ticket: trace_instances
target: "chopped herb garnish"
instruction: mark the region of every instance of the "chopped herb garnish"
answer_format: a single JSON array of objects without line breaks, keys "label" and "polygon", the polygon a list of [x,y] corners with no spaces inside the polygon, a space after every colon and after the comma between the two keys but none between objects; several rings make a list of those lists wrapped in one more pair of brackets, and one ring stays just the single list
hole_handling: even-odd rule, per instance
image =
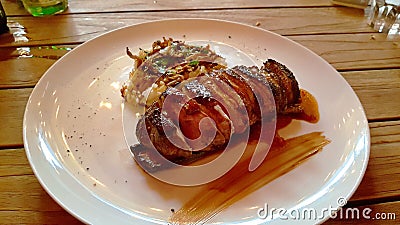
[{"label": "chopped herb garnish", "polygon": [[198,60],[194,60],[188,63],[190,64],[188,65],[192,66],[196,66],[200,63],[199,62]]}]

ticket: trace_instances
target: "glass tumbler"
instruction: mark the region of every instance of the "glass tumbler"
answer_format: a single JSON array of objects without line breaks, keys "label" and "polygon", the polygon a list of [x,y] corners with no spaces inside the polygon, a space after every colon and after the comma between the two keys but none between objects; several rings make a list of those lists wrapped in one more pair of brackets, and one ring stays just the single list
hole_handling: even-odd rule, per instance
[{"label": "glass tumbler", "polygon": [[373,27],[376,31],[386,33],[393,35],[400,34],[400,0],[371,0],[369,6],[368,13],[367,11],[368,21],[369,25]]},{"label": "glass tumbler", "polygon": [[22,0],[24,7],[28,12],[34,16],[44,16],[53,15],[62,12],[66,10],[68,6],[68,0]]}]

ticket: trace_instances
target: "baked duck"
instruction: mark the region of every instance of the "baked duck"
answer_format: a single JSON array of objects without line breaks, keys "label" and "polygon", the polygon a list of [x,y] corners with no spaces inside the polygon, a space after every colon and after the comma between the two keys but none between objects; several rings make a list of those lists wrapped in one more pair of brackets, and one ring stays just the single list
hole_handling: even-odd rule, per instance
[{"label": "baked duck", "polygon": [[[168,160],[178,164],[186,164],[211,153],[217,152],[225,149],[233,135],[239,135],[263,120],[273,121],[280,117],[288,117],[299,118],[306,113],[302,104],[302,92],[294,75],[286,66],[272,59],[267,59],[261,67],[240,65],[228,68],[223,59],[212,51],[209,47],[196,47],[170,39],[166,39],[162,42],[154,42],[152,51],[142,52],[137,56],[127,52],[135,61],[135,69],[131,74],[130,79],[121,90],[122,95],[128,102],[144,105],[145,110],[136,127],[136,135],[140,143],[130,148],[136,160],[149,170],[162,166],[157,163],[158,156],[151,153],[150,149],[154,149]],[[160,69],[158,61],[166,61]]]}]

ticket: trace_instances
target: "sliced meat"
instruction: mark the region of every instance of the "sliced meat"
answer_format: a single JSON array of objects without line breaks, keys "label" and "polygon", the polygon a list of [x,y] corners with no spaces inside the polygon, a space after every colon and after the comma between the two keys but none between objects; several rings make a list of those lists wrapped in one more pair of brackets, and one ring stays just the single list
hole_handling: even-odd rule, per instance
[{"label": "sliced meat", "polygon": [[300,112],[302,110],[297,106],[300,102],[300,91],[297,80],[291,71],[284,65],[272,59],[268,59],[261,68],[261,72],[266,76],[267,81],[270,85],[274,96],[277,108],[277,112],[283,114],[295,112],[293,110]]},{"label": "sliced meat", "polygon": [[229,69],[211,62],[186,63],[172,68],[156,81],[156,91],[162,90],[162,93],[153,95],[153,99],[149,101],[146,111],[137,128],[137,134],[140,144],[149,148],[153,146],[160,153],[169,160],[176,162],[183,162],[197,157],[207,152],[222,150],[229,142],[231,135],[242,133],[252,125],[263,119],[274,120],[275,113],[284,114],[299,112],[300,92],[297,81],[289,69],[283,65],[273,60],[267,60],[261,68],[256,67],[238,66]]}]

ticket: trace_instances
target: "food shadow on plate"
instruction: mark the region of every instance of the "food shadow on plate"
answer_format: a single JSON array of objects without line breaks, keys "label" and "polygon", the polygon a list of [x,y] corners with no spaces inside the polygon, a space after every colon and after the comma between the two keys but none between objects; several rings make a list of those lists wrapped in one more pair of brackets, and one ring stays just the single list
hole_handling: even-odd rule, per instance
[{"label": "food shadow on plate", "polygon": [[[136,164],[141,162],[135,157],[136,165],[143,175],[146,181],[149,188],[150,189],[158,193],[163,199],[168,200],[177,200],[182,203],[186,202],[198,193],[208,187],[209,182],[201,185],[185,186],[175,185],[167,183],[156,178],[153,173],[172,173],[172,177],[176,168],[162,168],[157,171],[153,171],[150,173],[146,172],[140,165]],[[240,160],[244,160],[245,159],[249,160],[254,153],[254,151],[257,145],[270,149],[271,143],[267,143],[267,141],[259,141],[260,129],[260,123],[255,123],[252,127],[251,131],[249,132],[249,136],[234,135],[231,139],[232,144],[230,149],[226,149],[221,151],[214,152],[203,157],[197,160],[184,164],[187,166],[197,166],[206,164],[211,162],[221,155],[223,151],[244,151]],[[275,139],[275,145],[279,145],[282,140],[278,135]],[[290,123],[289,119],[284,121],[285,125],[286,124]]]}]

